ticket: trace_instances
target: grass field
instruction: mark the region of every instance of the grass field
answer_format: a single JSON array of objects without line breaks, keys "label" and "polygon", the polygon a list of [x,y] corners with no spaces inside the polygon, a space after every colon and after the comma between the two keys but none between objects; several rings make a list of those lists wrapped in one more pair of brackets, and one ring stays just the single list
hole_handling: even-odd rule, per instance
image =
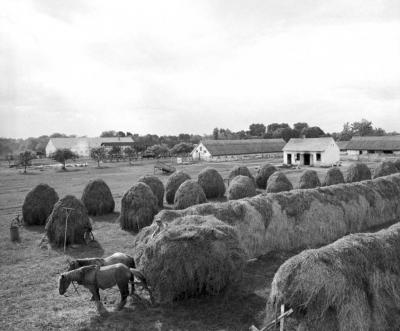
[{"label": "grass field", "polygon": [[[21,170],[10,169],[5,162],[0,168],[0,330],[52,330],[56,329],[71,330],[247,330],[251,324],[261,325],[270,283],[276,270],[291,254],[287,253],[273,256],[265,256],[247,266],[242,284],[239,288],[217,297],[193,299],[167,306],[146,307],[138,303],[127,305],[121,312],[114,312],[113,308],[119,299],[119,292],[115,289],[103,291],[101,295],[110,314],[106,317],[99,317],[86,289],[80,287],[78,295],[70,287],[67,298],[59,295],[57,279],[60,272],[64,271],[66,258],[105,256],[118,251],[129,253],[133,250],[133,235],[120,229],[116,222],[119,212],[122,195],[144,174],[153,174],[153,161],[143,161],[132,166],[126,163],[110,163],[99,169],[95,163],[89,162],[87,167],[69,168],[67,172],[55,169],[28,169],[28,174],[24,175]],[[29,190],[40,183],[46,183],[53,187],[61,197],[67,194],[72,194],[80,198],[84,187],[89,179],[102,178],[109,186],[116,202],[116,212],[110,215],[94,218],[94,234],[96,241],[87,246],[68,248],[66,254],[61,250],[40,249],[39,244],[44,232],[44,227],[24,227],[20,229],[21,243],[10,243],[9,225],[12,218],[21,212],[22,203]],[[179,170],[183,170],[195,179],[202,168],[210,164],[204,163],[176,166]],[[240,162],[211,163],[226,179],[231,168]],[[303,170],[284,170],[288,177],[296,188],[300,174]],[[253,160],[244,162],[253,173],[266,160]],[[317,168],[321,181],[327,169]],[[159,173],[160,179],[165,183],[168,177]],[[350,163],[344,162],[343,169]]]}]

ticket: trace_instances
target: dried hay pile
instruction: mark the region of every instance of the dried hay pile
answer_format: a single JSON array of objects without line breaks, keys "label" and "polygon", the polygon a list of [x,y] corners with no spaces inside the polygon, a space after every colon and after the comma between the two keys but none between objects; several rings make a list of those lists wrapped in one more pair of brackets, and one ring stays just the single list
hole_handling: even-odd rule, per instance
[{"label": "dried hay pile", "polygon": [[314,170],[307,170],[305,171],[304,171],[300,178],[299,185],[298,189],[306,189],[315,188],[321,186],[321,185],[317,172]]},{"label": "dried hay pile", "polygon": [[257,194],[255,185],[253,180],[247,176],[237,175],[239,176],[234,177],[232,181],[230,183],[228,188],[227,195],[229,200],[235,200],[242,199],[242,198],[255,196]]},{"label": "dried hay pile", "polygon": [[148,283],[152,288],[156,301],[164,303],[185,298],[203,295],[211,295],[218,294],[229,286],[237,284],[241,279],[245,258],[244,253],[240,246],[237,234],[234,228],[218,220],[212,216],[204,216],[194,215],[180,217],[160,229],[157,224],[144,228],[135,239],[135,259],[137,267],[143,272]]},{"label": "dried hay pile", "polygon": [[266,187],[268,180],[271,175],[277,171],[277,168],[271,164],[267,164],[269,163],[265,164],[258,170],[258,171],[255,178],[255,182],[258,188],[262,189],[266,189]]},{"label": "dried hay pile", "polygon": [[250,178],[254,181],[254,178],[251,173],[249,169],[245,166],[235,166],[231,171],[228,176],[229,180],[231,180],[235,177],[240,175],[249,177]]},{"label": "dried hay pile", "polygon": [[340,184],[345,182],[343,174],[339,168],[333,167],[334,168],[330,168],[327,172],[324,179],[323,186],[328,186],[333,185]]},{"label": "dried hay pile", "polygon": [[114,212],[115,203],[111,192],[107,184],[101,179],[90,180],[84,189],[81,200],[87,209],[89,215],[102,215]]},{"label": "dried hay pile", "polygon": [[207,199],[223,197],[226,190],[223,178],[217,170],[211,167],[207,167],[201,171],[198,175],[198,184],[202,187]]},{"label": "dried hay pile", "polygon": [[389,161],[385,161],[383,162],[382,162],[375,168],[373,176],[374,179],[380,177],[386,176],[389,175],[399,172],[397,168],[394,164],[394,163]]},{"label": "dried hay pile", "polygon": [[266,191],[269,193],[276,193],[285,191],[289,191],[293,189],[293,186],[284,173],[277,171],[270,176],[267,182]]},{"label": "dried hay pile", "polygon": [[355,163],[351,164],[347,171],[346,180],[347,183],[364,181],[365,180],[370,180],[371,178],[371,172],[367,165],[363,164],[365,163],[357,162],[359,163]]},{"label": "dried hay pile", "polygon": [[169,176],[169,177],[167,181],[165,190],[166,196],[166,200],[168,204],[174,204],[175,194],[181,184],[185,181],[191,179],[191,177],[187,174],[181,171],[178,171]]},{"label": "dried hay pile", "polygon": [[396,167],[399,173],[400,171],[400,158],[398,159],[397,159],[393,162]]},{"label": "dried hay pile", "polygon": [[[47,237],[50,243],[56,246],[60,246],[64,245],[65,227],[67,227],[66,241],[67,245],[85,243],[85,234],[92,231],[92,227],[90,219],[89,219],[87,210],[81,201],[74,196],[70,195],[67,195],[56,203],[49,217],[45,227]],[[70,208],[74,209],[70,213],[66,223],[66,211],[62,208]]]},{"label": "dried hay pile", "polygon": [[160,209],[163,208],[163,202],[165,190],[162,182],[157,176],[151,175],[146,175],[141,177],[140,177],[138,181],[144,183],[148,185],[152,191],[155,197],[157,198],[158,202],[157,204]]},{"label": "dried hay pile", "polygon": [[121,213],[119,219],[120,224],[122,229],[126,230],[137,231],[146,226],[152,223],[154,216],[158,211],[157,204],[157,200],[149,186],[140,182],[131,187],[128,191],[126,191],[121,201]]},{"label": "dried hay pile", "polygon": [[30,225],[44,225],[48,217],[51,213],[53,209],[54,205],[59,199],[58,195],[53,188],[46,184],[39,184],[28,193],[25,198],[22,208],[23,219],[25,224]]},{"label": "dried hay pile", "polygon": [[207,202],[206,196],[202,188],[196,181],[192,180],[187,180],[181,184],[175,194],[174,205],[175,203],[175,209],[184,209],[189,207],[195,205],[201,204]]},{"label": "dried hay pile", "polygon": [[374,233],[354,234],[345,237],[327,246],[317,249],[304,251],[286,261],[278,270],[272,284],[267,312],[268,316],[283,303],[287,309],[293,308],[295,312],[293,316],[299,324],[299,329],[306,330],[341,330],[400,330],[400,222],[387,229]]}]

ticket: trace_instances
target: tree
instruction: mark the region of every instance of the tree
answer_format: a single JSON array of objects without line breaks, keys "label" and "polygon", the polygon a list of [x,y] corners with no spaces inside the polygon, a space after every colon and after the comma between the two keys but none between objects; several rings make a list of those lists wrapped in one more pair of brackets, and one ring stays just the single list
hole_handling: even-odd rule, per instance
[{"label": "tree", "polygon": [[72,159],[72,160],[78,158],[78,155],[73,152],[69,149],[57,149],[50,157],[63,165],[61,169],[66,170],[66,161]]},{"label": "tree", "polygon": [[31,161],[34,157],[31,151],[23,151],[25,152],[21,152],[19,155],[18,161],[20,166],[24,167],[24,174],[26,174],[26,171],[27,167],[31,165]]},{"label": "tree", "polygon": [[189,142],[190,140],[190,134],[189,134],[182,133],[178,135],[178,138],[180,142]]},{"label": "tree", "polygon": [[111,130],[107,131],[103,131],[100,136],[101,137],[113,137],[117,136],[117,134],[115,130]]},{"label": "tree", "polygon": [[258,123],[254,123],[249,126],[249,132],[250,136],[260,136],[260,137],[264,135],[266,131],[266,128],[264,124]]},{"label": "tree", "polygon": [[286,123],[272,123],[267,126],[267,133],[269,133],[273,134],[275,130],[279,129],[280,128],[290,128],[290,126]]},{"label": "tree", "polygon": [[168,147],[165,145],[156,144],[146,149],[145,153],[152,154],[153,154],[157,157],[159,157],[168,155],[169,151]]},{"label": "tree", "polygon": [[116,135],[116,136],[121,137],[125,137],[125,133],[122,131],[118,131]]},{"label": "tree", "polygon": [[345,122],[343,126],[343,129],[339,134],[338,140],[343,141],[348,141],[352,138],[353,134],[351,127],[349,122]]},{"label": "tree", "polygon": [[131,164],[132,157],[133,158],[136,154],[136,153],[134,149],[130,147],[126,147],[124,150],[124,154],[128,157],[129,161],[129,164]]},{"label": "tree", "polygon": [[359,122],[353,122],[351,125],[351,130],[354,136],[355,135],[360,136],[364,136],[373,135],[373,131],[372,122],[365,119],[363,119]]},{"label": "tree", "polygon": [[298,123],[294,123],[293,125],[294,131],[295,129],[298,133],[299,131],[299,136],[303,131],[303,130],[309,127],[308,123],[304,122],[296,122]]},{"label": "tree", "polygon": [[213,138],[214,140],[218,140],[219,136],[219,130],[217,127],[213,129]]},{"label": "tree", "polygon": [[112,162],[113,158],[114,158],[118,160],[120,158],[121,154],[121,147],[117,146],[114,145],[109,151],[108,154]]},{"label": "tree", "polygon": [[171,154],[175,155],[186,154],[190,153],[193,149],[193,144],[189,143],[182,142],[178,144],[177,144],[170,150]]},{"label": "tree", "polygon": [[323,130],[316,126],[312,127],[305,128],[302,133],[304,134],[306,138],[316,138],[325,136],[325,134]]},{"label": "tree", "polygon": [[90,156],[93,160],[97,161],[98,165],[99,168],[100,166],[100,161],[102,161],[106,158],[107,154],[105,148],[103,147],[98,147],[96,148],[92,148],[90,151]]},{"label": "tree", "polygon": [[272,136],[274,138],[283,138],[286,142],[290,140],[292,138],[296,138],[300,135],[299,134],[297,131],[287,127],[285,128],[279,128],[276,130],[274,132]]}]

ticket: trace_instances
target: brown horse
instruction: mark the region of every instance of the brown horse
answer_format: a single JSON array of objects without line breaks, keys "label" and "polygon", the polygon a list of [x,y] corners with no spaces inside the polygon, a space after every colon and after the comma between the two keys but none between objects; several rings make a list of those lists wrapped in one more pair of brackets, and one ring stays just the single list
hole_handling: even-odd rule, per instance
[{"label": "brown horse", "polygon": [[[75,281],[79,284],[89,289],[92,294],[96,304],[97,309],[100,314],[106,313],[107,311],[101,303],[100,298],[99,289],[103,290],[117,285],[121,295],[121,300],[117,307],[117,311],[121,309],[125,306],[129,292],[129,283],[134,284],[134,276],[139,276],[144,279],[144,277],[140,272],[135,269],[131,269],[121,263],[101,267],[97,265],[86,266],[61,274],[59,281],[59,291],[60,295],[65,294],[72,281]],[[132,289],[134,292],[134,287],[132,284]]]},{"label": "brown horse", "polygon": [[81,267],[86,266],[92,265],[105,266],[112,265],[117,263],[121,263],[125,265],[129,268],[136,268],[134,258],[124,253],[117,252],[105,258],[92,258],[78,259],[70,261],[67,261],[69,265],[68,271],[74,270]]}]

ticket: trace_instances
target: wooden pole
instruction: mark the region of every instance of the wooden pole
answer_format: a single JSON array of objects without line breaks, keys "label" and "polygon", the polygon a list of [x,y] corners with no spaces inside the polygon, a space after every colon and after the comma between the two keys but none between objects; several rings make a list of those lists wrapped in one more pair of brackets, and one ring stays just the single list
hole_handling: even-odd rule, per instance
[{"label": "wooden pole", "polygon": [[[280,331],[284,331],[284,319],[286,318],[282,317],[280,321]],[[281,316],[285,313],[285,306],[283,303],[281,306],[281,312],[280,310]]]},{"label": "wooden pole", "polygon": [[66,250],[67,229],[68,223],[68,218],[72,210],[75,210],[72,208],[63,207],[63,208],[66,212],[66,219],[65,226],[64,243],[64,254]]}]

